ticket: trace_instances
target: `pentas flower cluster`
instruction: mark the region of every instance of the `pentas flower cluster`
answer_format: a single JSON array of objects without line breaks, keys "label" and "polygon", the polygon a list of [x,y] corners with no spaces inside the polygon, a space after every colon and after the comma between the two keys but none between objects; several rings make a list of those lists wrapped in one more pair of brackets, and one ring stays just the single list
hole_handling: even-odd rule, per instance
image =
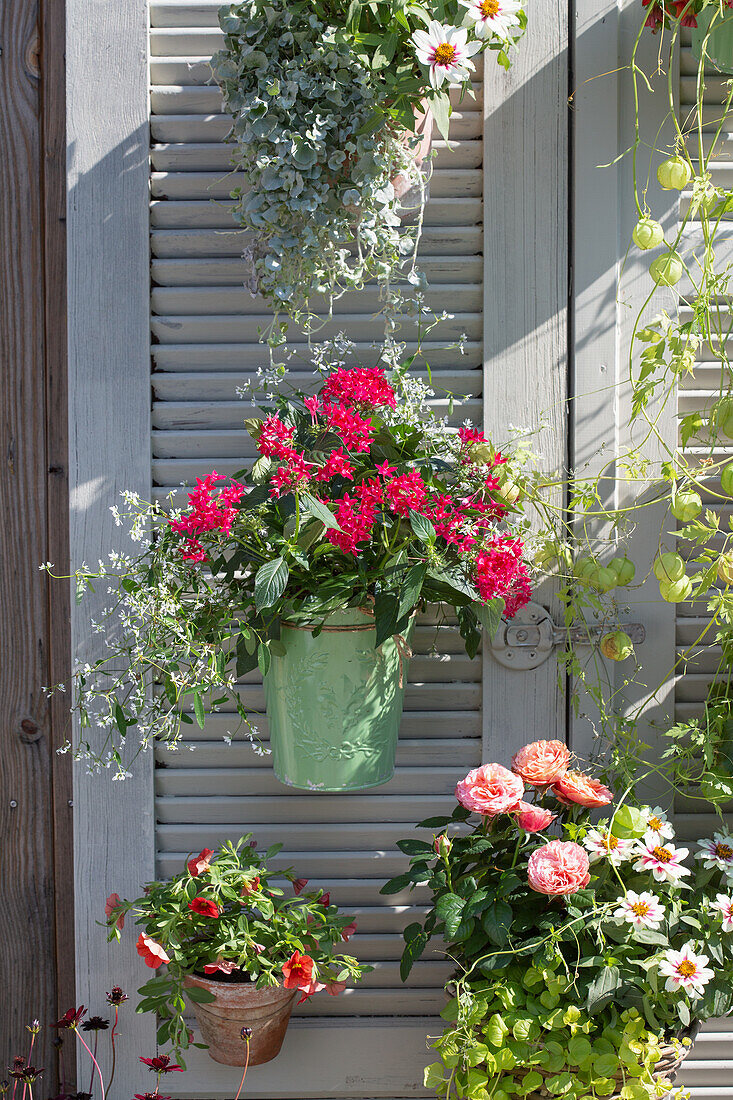
[{"label": "pentas flower cluster", "polygon": [[[329,895],[321,890],[307,891],[308,881],[287,869],[276,874],[270,871],[265,857],[247,835],[236,844],[226,843],[218,852],[206,847],[186,861],[185,869],[169,881],[150,883],[142,897],[130,902],[111,894],[105,908],[110,940],[120,938],[121,918],[132,911],[143,928],[138,935],[137,952],[156,976],[142,990],[149,1008],[161,1017],[164,1039],[169,1039],[177,1053],[192,1042],[183,1014],[188,995],[185,977],[201,974],[211,982],[254,982],[259,989],[275,985],[301,992],[299,1004],[323,990],[333,996],[342,993],[348,982],[358,981],[366,968],[341,950],[357,929],[352,917],[341,915]],[[288,893],[281,888],[284,882],[292,887]]]},{"label": "pentas flower cluster", "polygon": [[[452,451],[431,453],[428,432],[410,453],[400,441],[400,403],[404,401],[382,368],[340,367],[328,374],[318,393],[286,401],[251,428],[260,457],[268,463],[264,483],[273,502],[306,494],[319,500],[333,515],[334,523],[322,532],[322,539],[347,555],[356,557],[393,543],[399,522],[417,514],[430,522],[439,546],[451,552],[482,603],[501,598],[510,617],[530,598],[530,584],[521,539],[497,528],[510,507],[501,487],[506,458],[494,449],[481,431],[466,425],[457,430]],[[190,495],[190,510],[171,521],[171,529],[187,539],[181,551],[186,560],[200,563],[206,555],[198,539],[202,532],[239,535],[236,506],[240,502],[246,512],[248,488],[236,480],[214,495],[214,483],[222,477],[214,471]],[[436,471],[438,457],[448,469]],[[414,541],[414,536],[407,524],[403,530]]]},{"label": "pentas flower cluster", "polygon": [[198,537],[205,533],[216,532],[227,534],[231,531],[232,524],[237,514],[235,506],[247,491],[244,486],[234,481],[217,490],[215,483],[227,479],[214,470],[203,479],[197,479],[195,490],[188,495],[189,508],[183,516],[171,520],[170,525],[173,531],[185,537],[185,542],[180,552],[184,559],[191,562],[201,562],[206,560],[206,554]]},{"label": "pentas flower cluster", "polygon": [[[103,730],[104,737],[81,740],[75,750],[91,772],[112,766],[124,780],[137,753],[154,742],[177,746],[191,718],[204,723],[204,699],[237,712],[230,738],[243,728],[261,753],[258,730],[237,687],[239,678],[258,667],[265,676],[283,651],[278,628],[283,617],[318,624],[337,609],[362,608],[374,613],[376,645],[406,633],[414,616],[430,605],[443,605],[446,622],[456,621],[469,657],[477,655],[484,632],[494,633],[502,616],[512,617],[530,599],[530,578],[522,540],[529,523],[523,516],[520,460],[500,451],[474,426],[455,427],[435,415],[427,386],[398,361],[391,368],[346,366],[348,351],[329,345],[317,362],[317,392],[268,393],[269,405],[244,422],[258,454],[254,462],[227,480],[219,470],[198,479],[183,510],[170,514],[160,502],[146,503],[130,492],[123,495],[125,510],[114,510],[117,524],[128,523],[138,554],[110,555],[111,565],[77,573],[78,590],[105,578],[110,599],[98,631],[105,634],[105,652],[92,664],[80,665],[74,677],[74,707],[79,713],[79,729]],[[152,678],[161,690],[148,691]]]}]

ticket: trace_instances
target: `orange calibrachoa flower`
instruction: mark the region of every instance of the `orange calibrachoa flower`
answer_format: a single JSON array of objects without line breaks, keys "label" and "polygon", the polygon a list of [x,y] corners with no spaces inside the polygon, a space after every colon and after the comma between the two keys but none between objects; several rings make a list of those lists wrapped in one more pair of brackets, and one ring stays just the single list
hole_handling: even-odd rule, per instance
[{"label": "orange calibrachoa flower", "polygon": [[192,877],[196,877],[208,871],[210,867],[211,858],[214,854],[212,849],[204,848],[197,857],[193,857],[188,861],[187,866],[189,873]]},{"label": "orange calibrachoa flower", "polygon": [[217,918],[221,915],[219,907],[215,902],[200,896],[198,896],[188,903],[188,908],[193,912],[201,916],[209,918]]}]

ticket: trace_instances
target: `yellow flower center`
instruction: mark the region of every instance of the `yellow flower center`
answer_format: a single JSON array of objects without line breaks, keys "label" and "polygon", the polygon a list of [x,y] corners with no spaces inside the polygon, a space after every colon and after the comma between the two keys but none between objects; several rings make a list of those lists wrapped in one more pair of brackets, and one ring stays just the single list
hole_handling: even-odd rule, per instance
[{"label": "yellow flower center", "polygon": [[660,831],[664,823],[658,816],[652,815],[648,820],[648,824],[652,831]]},{"label": "yellow flower center", "polygon": [[483,0],[480,6],[480,11],[483,18],[489,18],[496,15],[499,11],[499,0]]},{"label": "yellow flower center", "polygon": [[672,852],[668,849],[657,845],[652,851],[652,853],[658,862],[667,863],[672,860]]},{"label": "yellow flower center", "polygon": [[677,969],[679,974],[683,977],[688,978],[694,976],[696,972],[696,968],[695,964],[688,960],[683,960],[678,965]]},{"label": "yellow flower center", "polygon": [[456,48],[449,43],[441,43],[436,49],[434,57],[435,63],[446,65],[450,64],[454,59],[456,55]]},{"label": "yellow flower center", "polygon": [[619,841],[617,837],[609,833],[605,839],[605,845],[608,851],[614,851],[618,846]]},{"label": "yellow flower center", "polygon": [[631,909],[634,914],[639,917],[645,917],[650,911],[651,907],[647,901],[637,901],[631,905]]},{"label": "yellow flower center", "polygon": [[716,856],[722,859],[730,859],[733,854],[733,849],[728,845],[721,843],[716,843],[715,848],[715,852]]}]

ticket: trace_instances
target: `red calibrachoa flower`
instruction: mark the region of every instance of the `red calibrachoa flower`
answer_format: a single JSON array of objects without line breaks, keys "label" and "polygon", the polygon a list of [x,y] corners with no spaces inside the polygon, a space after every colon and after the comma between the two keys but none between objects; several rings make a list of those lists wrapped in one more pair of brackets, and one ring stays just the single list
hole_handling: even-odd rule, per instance
[{"label": "red calibrachoa flower", "polygon": [[105,914],[108,920],[108,924],[113,924],[120,930],[124,929],[125,915],[124,911],[119,913],[115,918],[114,915],[121,905],[121,899],[117,893],[111,893],[108,897],[105,903]]},{"label": "red calibrachoa flower", "polygon": [[140,1056],[139,1060],[149,1068],[153,1072],[160,1074],[165,1074],[176,1071],[184,1072],[181,1066],[172,1062],[171,1058],[166,1055],[159,1055],[150,1059]]},{"label": "red calibrachoa flower", "polygon": [[153,969],[157,969],[162,965],[169,963],[171,960],[161,945],[151,937],[141,932],[138,938],[137,945],[137,952],[144,960],[147,966]]},{"label": "red calibrachoa flower", "polygon": [[313,960],[310,956],[300,953],[296,950],[282,968],[284,979],[283,984],[285,989],[296,989],[305,990],[310,986],[313,979]]},{"label": "red calibrachoa flower", "polygon": [[188,903],[188,908],[193,912],[201,916],[209,918],[218,918],[220,915],[220,909],[216,903],[208,899],[198,896]]},{"label": "red calibrachoa flower", "polygon": [[204,848],[199,855],[190,859],[187,864],[188,871],[191,877],[197,877],[209,871],[210,867],[211,859],[214,853],[211,849]]}]

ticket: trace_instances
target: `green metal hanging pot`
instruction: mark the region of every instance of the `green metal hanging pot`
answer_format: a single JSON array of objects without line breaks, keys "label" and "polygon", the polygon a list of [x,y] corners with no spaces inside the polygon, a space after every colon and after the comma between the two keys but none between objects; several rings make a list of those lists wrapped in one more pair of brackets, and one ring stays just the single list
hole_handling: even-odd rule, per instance
[{"label": "green metal hanging pot", "polygon": [[[717,19],[707,42],[706,53],[709,60],[718,70],[724,73],[733,73],[733,10],[726,8],[722,17]],[[699,62],[701,56],[703,43],[709,27],[713,14],[718,11],[717,5],[711,5],[697,16],[698,27],[692,29],[692,53]]]},{"label": "green metal hanging pot", "polygon": [[356,608],[329,614],[319,634],[313,637],[314,624],[282,621],[281,638],[286,654],[274,658],[264,681],[274,773],[284,785],[315,791],[344,792],[374,787],[388,782],[394,772],[396,746],[403,703],[414,618],[402,636],[387,639],[377,649],[374,617]]}]

